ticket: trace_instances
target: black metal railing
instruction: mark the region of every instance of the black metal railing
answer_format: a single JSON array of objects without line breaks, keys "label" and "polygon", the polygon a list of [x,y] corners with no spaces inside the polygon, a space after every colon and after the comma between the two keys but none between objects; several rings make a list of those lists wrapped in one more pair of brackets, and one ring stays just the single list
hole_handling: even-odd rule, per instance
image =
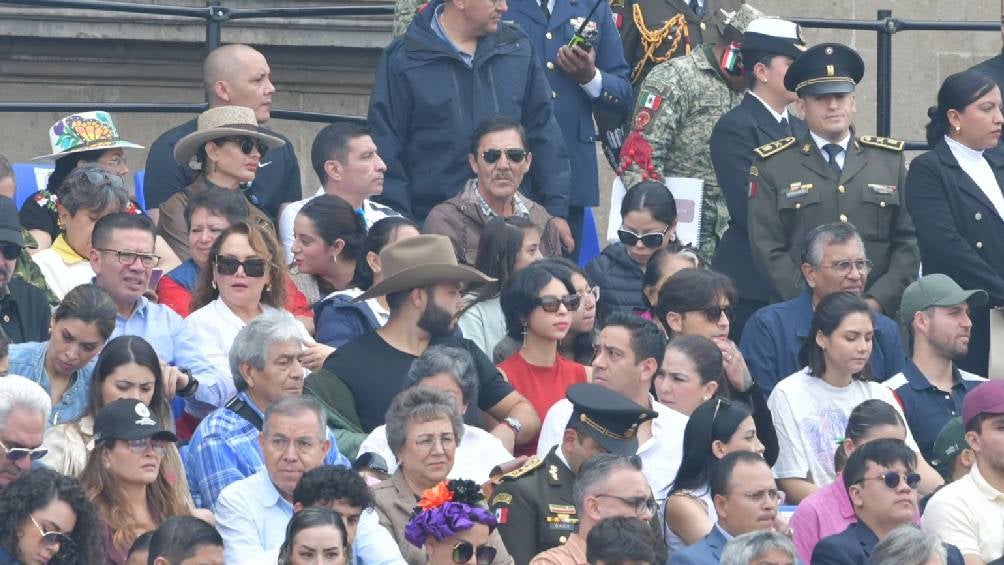
[{"label": "black metal railing", "polygon": [[[206,7],[189,7],[115,2],[103,0],[0,0],[0,4],[42,8],[63,8],[161,15],[202,19],[206,27],[206,52],[220,46],[222,25],[227,21],[247,19],[393,15],[393,5],[318,7],[250,8],[231,8],[221,5],[218,0],[209,0]],[[893,17],[891,10],[878,10],[876,20],[856,20],[801,18],[790,18],[805,28],[875,31],[877,42],[876,80],[876,131],[878,135],[892,136],[892,63],[893,35],[906,31],[1000,31],[1000,22],[976,22],[903,20]],[[101,108],[112,112],[165,113],[197,113],[206,109],[206,103],[178,104],[140,103],[102,103]],[[0,102],[0,112],[58,111],[69,112],[94,109],[94,103],[54,102],[45,103],[28,102]],[[274,118],[314,122],[363,121],[364,117],[328,113],[278,109],[271,112]],[[907,141],[907,149],[927,149],[926,141]]]}]

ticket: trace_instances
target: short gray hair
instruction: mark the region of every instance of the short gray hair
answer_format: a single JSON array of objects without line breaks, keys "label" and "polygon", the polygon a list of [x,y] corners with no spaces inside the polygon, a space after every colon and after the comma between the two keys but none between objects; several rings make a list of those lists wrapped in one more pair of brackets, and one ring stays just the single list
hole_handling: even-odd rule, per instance
[{"label": "short gray hair", "polygon": [[318,437],[323,441],[327,436],[325,413],[319,402],[311,396],[285,396],[275,402],[265,411],[263,423],[263,433],[267,436],[271,419],[276,416],[293,417],[299,416],[305,413],[310,413],[316,417],[318,422]]},{"label": "short gray hair", "polygon": [[445,373],[452,377],[462,392],[462,399],[465,404],[472,404],[476,402],[478,391],[477,371],[472,357],[469,352],[461,348],[437,345],[427,348],[425,352],[413,362],[407,375],[404,384],[405,388],[417,385],[424,379],[439,374]]},{"label": "short gray hair", "polygon": [[43,416],[43,421],[47,423],[51,412],[51,402],[49,394],[38,384],[24,377],[15,375],[0,378],[0,430],[4,430],[8,419],[12,411],[18,408],[39,413]]},{"label": "short gray hair", "polygon": [[747,533],[733,538],[726,546],[721,557],[720,565],[747,565],[755,559],[762,558],[766,552],[773,550],[781,551],[787,554],[793,562],[797,562],[796,550],[791,540],[786,536],[770,530],[763,530]]},{"label": "short gray hair", "polygon": [[253,319],[237,334],[230,349],[229,356],[230,369],[237,389],[241,392],[248,386],[240,372],[241,364],[248,363],[258,370],[263,370],[268,360],[268,353],[271,346],[278,342],[295,341],[302,345],[303,326],[289,313],[283,310],[268,310]]},{"label": "short gray hair", "polygon": [[872,553],[871,560],[871,565],[923,565],[932,557],[936,557],[939,563],[943,565],[948,561],[946,551],[940,539],[934,535],[927,535],[912,524],[907,524],[896,528],[884,539],[876,545]]},{"label": "short gray hair", "polygon": [[825,246],[843,244],[853,240],[864,250],[864,244],[857,229],[851,223],[843,222],[819,225],[807,233],[804,239],[802,254],[802,263],[807,263],[815,269],[820,267],[823,257],[823,250]]},{"label": "short gray hair", "polygon": [[606,479],[615,472],[624,469],[641,471],[641,460],[636,456],[627,457],[608,453],[602,453],[593,456],[582,464],[573,486],[573,501],[581,514],[585,498],[590,495],[594,494],[601,484],[605,484]]},{"label": "short gray hair", "polygon": [[406,389],[397,395],[393,400],[385,416],[385,427],[388,444],[392,453],[397,454],[405,443],[408,428],[412,424],[421,423],[444,418],[449,420],[459,443],[464,432],[463,420],[450,397],[445,392],[419,386]]}]

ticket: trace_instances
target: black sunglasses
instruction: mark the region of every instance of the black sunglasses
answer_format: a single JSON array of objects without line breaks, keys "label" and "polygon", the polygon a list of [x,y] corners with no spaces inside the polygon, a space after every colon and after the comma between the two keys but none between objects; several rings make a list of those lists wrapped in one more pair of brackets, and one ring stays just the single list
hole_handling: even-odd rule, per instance
[{"label": "black sunglasses", "polygon": [[258,258],[254,258],[241,261],[234,257],[219,255],[215,257],[216,272],[221,275],[235,275],[239,267],[243,267],[244,272],[246,276],[254,278],[264,277],[266,264],[264,259]]},{"label": "black sunglasses", "polygon": [[723,314],[730,320],[733,318],[733,308],[731,305],[727,306],[721,306],[716,305],[690,311],[701,312],[707,317],[708,321],[714,323],[718,322]]},{"label": "black sunglasses", "polygon": [[475,548],[474,545],[466,541],[462,541],[454,545],[452,553],[453,562],[459,564],[465,564],[469,562],[472,557],[476,557],[476,563],[479,565],[490,565],[495,559],[497,552],[495,548],[489,545],[482,545]]},{"label": "black sunglasses", "polygon": [[16,244],[11,243],[7,243],[0,246],[0,251],[6,260],[13,260],[17,259],[20,255],[22,248]]},{"label": "black sunglasses", "polygon": [[668,227],[661,232],[655,232],[643,234],[637,234],[622,227],[617,230],[618,240],[627,247],[635,247],[640,240],[642,245],[648,248],[657,248],[662,246],[664,241],[665,235],[671,227]]},{"label": "black sunglasses", "polygon": [[232,142],[238,145],[243,154],[250,155],[253,149],[257,148],[259,154],[262,158],[267,153],[268,147],[265,143],[259,140],[247,137],[227,137],[216,140],[218,146],[222,142]]},{"label": "black sunglasses", "polygon": [[120,176],[109,173],[103,170],[86,170],[84,174],[89,183],[93,185],[101,185],[106,183],[111,185],[116,188],[124,188],[124,181]]},{"label": "black sunglasses", "polygon": [[489,164],[495,164],[500,158],[504,152],[510,162],[519,163],[525,159],[529,152],[523,149],[511,148],[506,150],[498,149],[489,149],[482,152],[481,155],[484,161]]},{"label": "black sunglasses", "polygon": [[544,312],[550,313],[554,313],[558,312],[561,305],[564,305],[568,312],[577,311],[581,302],[581,296],[577,294],[572,294],[561,297],[553,296],[545,296],[537,298],[534,302],[535,306],[539,306]]},{"label": "black sunglasses", "polygon": [[902,475],[898,472],[894,471],[890,471],[877,477],[863,477],[857,482],[862,482],[868,480],[882,480],[889,489],[897,489],[904,479],[909,488],[915,490],[918,486],[921,479],[920,475],[916,472],[912,472]]}]

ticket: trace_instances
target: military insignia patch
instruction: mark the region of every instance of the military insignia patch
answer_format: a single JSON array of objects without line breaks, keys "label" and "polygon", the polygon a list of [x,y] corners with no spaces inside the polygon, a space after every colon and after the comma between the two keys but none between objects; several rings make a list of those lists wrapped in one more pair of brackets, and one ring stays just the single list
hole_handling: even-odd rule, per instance
[{"label": "military insignia patch", "polygon": [[639,97],[642,107],[655,111],[658,110],[661,105],[662,97],[649,91],[643,91]]},{"label": "military insignia patch", "polygon": [[902,141],[889,138],[874,136],[863,136],[858,140],[864,145],[898,152],[904,150],[904,142]]},{"label": "military insignia patch", "polygon": [[633,123],[635,129],[643,129],[650,122],[651,116],[651,112],[647,110],[640,110],[634,119],[634,125]]},{"label": "military insignia patch", "polygon": [[896,185],[870,184],[866,185],[873,193],[883,195],[892,195],[896,193],[897,189]]},{"label": "military insignia patch", "polygon": [[794,137],[788,137],[757,147],[754,151],[761,159],[765,159],[793,145],[796,141]]},{"label": "military insignia patch", "polygon": [[508,493],[499,493],[492,499],[491,504],[493,506],[500,504],[511,504],[512,500],[512,495]]},{"label": "military insignia patch", "polygon": [[498,524],[506,524],[508,515],[508,507],[500,507],[495,510],[495,517]]}]

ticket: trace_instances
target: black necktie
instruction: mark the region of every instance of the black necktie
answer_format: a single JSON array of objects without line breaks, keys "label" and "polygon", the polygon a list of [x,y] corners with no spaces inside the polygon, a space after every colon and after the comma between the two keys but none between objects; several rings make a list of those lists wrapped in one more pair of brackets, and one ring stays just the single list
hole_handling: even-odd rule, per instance
[{"label": "black necktie", "polygon": [[791,135],[791,129],[787,117],[782,117],[779,123],[780,127],[785,134],[789,136]]},{"label": "black necktie", "polygon": [[841,174],[841,168],[837,161],[837,157],[844,149],[838,144],[829,143],[823,146],[823,150],[829,155],[829,164],[836,174],[837,179],[839,179]]},{"label": "black necktie", "polygon": [[550,11],[548,7],[548,0],[540,0],[540,6],[544,14],[545,20],[549,20],[550,16]]}]

